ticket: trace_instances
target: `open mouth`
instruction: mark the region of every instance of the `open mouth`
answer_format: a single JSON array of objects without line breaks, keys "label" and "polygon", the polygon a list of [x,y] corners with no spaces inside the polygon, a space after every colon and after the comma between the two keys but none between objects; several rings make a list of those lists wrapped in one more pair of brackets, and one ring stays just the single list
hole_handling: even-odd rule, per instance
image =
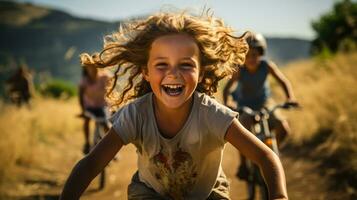
[{"label": "open mouth", "polygon": [[163,90],[170,96],[176,96],[180,95],[183,91],[184,87],[183,85],[175,84],[164,84],[166,85],[162,85]]}]

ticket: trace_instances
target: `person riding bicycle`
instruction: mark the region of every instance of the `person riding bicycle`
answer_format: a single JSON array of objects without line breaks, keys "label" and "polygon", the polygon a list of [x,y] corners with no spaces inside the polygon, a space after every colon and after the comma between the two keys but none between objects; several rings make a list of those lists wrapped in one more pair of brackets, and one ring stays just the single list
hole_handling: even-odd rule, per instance
[{"label": "person riding bicycle", "polygon": [[29,107],[30,101],[34,93],[32,75],[28,70],[27,66],[23,64],[22,64],[11,77],[7,80],[6,81],[6,90],[11,102],[15,104],[19,107],[24,104],[28,105]]},{"label": "person riding bicycle", "polygon": [[[228,102],[228,97],[230,94],[237,105],[237,108],[245,106],[257,111],[263,107],[271,107],[275,104],[271,97],[270,89],[268,81],[268,74],[272,75],[282,88],[287,98],[286,102],[294,105],[298,105],[290,83],[288,79],[283,74],[279,69],[276,64],[271,61],[264,58],[264,56],[267,50],[267,44],[265,38],[260,34],[252,33],[251,37],[247,37],[247,41],[249,46],[249,50],[243,67],[240,68],[227,83],[223,91],[223,101],[226,106]],[[277,111],[269,119],[269,125],[276,134],[278,145],[290,134],[290,128],[287,120]],[[241,179],[246,179],[248,175],[247,169],[245,163],[245,157],[240,154],[241,163],[238,169],[237,176]],[[243,126],[249,129],[253,123],[251,117],[244,113],[242,113],[239,118],[239,119]],[[232,85],[237,81],[238,84],[234,91],[230,93]]]},{"label": "person riding bicycle", "polygon": [[[106,106],[105,95],[105,91],[106,83],[108,79],[107,75],[103,73],[99,73],[97,69],[95,68],[84,67],[82,71],[82,78],[79,85],[79,103],[81,108],[81,112],[80,117],[83,117],[84,121],[84,127],[83,125],[84,130],[85,142],[83,149],[83,153],[86,154],[90,151],[90,145],[89,138],[90,128],[89,124],[90,122],[90,118],[84,114],[88,112],[94,115],[94,116],[107,119],[108,117]],[[108,123],[103,123],[105,131],[109,130]]]}]

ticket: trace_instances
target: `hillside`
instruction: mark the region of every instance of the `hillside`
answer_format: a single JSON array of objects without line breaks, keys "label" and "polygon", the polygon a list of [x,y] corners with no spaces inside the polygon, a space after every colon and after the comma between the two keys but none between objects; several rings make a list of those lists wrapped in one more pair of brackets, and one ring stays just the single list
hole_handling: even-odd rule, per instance
[{"label": "hillside", "polygon": [[74,81],[79,79],[80,73],[80,69],[78,66],[78,56],[80,52],[86,51],[90,52],[99,51],[102,45],[102,36],[114,30],[118,27],[118,23],[112,23],[74,17],[64,12],[32,5],[30,4],[21,4],[13,2],[1,1],[0,6],[1,13],[0,16],[0,68],[1,72],[11,72],[15,66],[14,62],[26,62],[31,69],[38,73],[49,74],[52,76]]},{"label": "hillside", "polygon": [[[78,54],[84,51],[89,52],[99,51],[102,45],[102,36],[116,30],[120,22],[107,22],[80,18],[72,16],[64,12],[52,9],[29,4],[24,4],[6,1],[0,1],[0,60],[0,73],[0,80],[6,78],[6,72],[12,72],[16,65],[14,63],[25,62],[38,74],[49,75],[73,81],[78,81],[80,74],[80,70],[78,67]],[[269,47],[269,56],[280,65],[299,59],[308,57],[310,42],[305,40],[290,38],[267,38]]]},{"label": "hillside", "polygon": [[294,38],[285,38],[267,37],[267,41],[268,47],[267,56],[270,58],[280,66],[284,66],[290,62],[294,62],[294,61],[306,59],[310,57],[310,50],[311,42],[307,40],[300,39]]}]

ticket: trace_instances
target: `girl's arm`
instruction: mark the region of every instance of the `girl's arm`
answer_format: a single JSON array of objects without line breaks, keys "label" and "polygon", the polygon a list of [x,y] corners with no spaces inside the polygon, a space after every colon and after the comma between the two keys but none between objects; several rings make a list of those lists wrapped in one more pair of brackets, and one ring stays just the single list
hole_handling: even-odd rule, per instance
[{"label": "girl's arm", "polygon": [[115,129],[110,129],[108,133],[95,147],[91,152],[76,164],[71,173],[68,179],[65,184],[64,188],[60,197],[60,200],[77,200],[82,194],[91,182],[104,168],[114,157],[121,148],[123,143],[119,136],[114,130]]},{"label": "girl's arm", "polygon": [[270,199],[288,199],[286,186],[286,182],[284,173],[283,168],[279,159],[277,155],[269,148],[262,142],[240,124],[240,122],[235,118],[232,123],[228,129],[226,134],[225,139],[241,152],[244,155],[258,165],[262,171],[263,175],[268,187]]},{"label": "girl's arm", "polygon": [[291,85],[289,81],[279,69],[276,64],[272,62],[268,62],[269,71],[273,76],[279,83],[283,88],[286,96],[288,100],[288,102],[296,103],[296,99],[292,89]]}]

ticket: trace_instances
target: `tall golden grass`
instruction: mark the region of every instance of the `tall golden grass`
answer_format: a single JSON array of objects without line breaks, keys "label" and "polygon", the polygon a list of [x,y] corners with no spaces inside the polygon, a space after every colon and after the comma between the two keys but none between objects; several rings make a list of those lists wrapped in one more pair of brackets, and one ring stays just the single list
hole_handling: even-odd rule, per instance
[{"label": "tall golden grass", "polygon": [[80,123],[74,120],[75,116],[80,112],[75,100],[64,101],[49,99],[35,98],[29,108],[25,106],[20,108],[2,103],[0,105],[0,131],[2,139],[0,141],[0,190],[5,185],[10,185],[15,181],[20,179],[14,169],[19,165],[30,167],[37,164],[42,164],[49,161],[48,150],[52,148],[54,144],[62,140],[68,139],[72,135],[81,131]]},{"label": "tall golden grass", "polygon": [[286,67],[284,72],[292,84],[297,97],[303,108],[300,112],[289,113],[293,128],[295,134],[291,136],[296,143],[310,138],[321,129],[330,129],[334,134],[334,141],[339,141],[335,146],[331,146],[331,149],[343,145],[357,150],[357,119],[357,92],[356,88],[357,82],[357,72],[356,68],[357,58],[357,52],[345,55],[338,55],[327,60],[322,60],[318,59],[296,63]]},{"label": "tall golden grass", "polygon": [[295,146],[296,150],[300,149],[305,151],[305,158],[311,157],[321,162],[319,172],[330,177],[332,189],[342,190],[348,193],[352,196],[357,194],[357,102],[357,72],[356,68],[357,60],[357,53],[351,53],[349,54],[340,54],[328,59],[315,58],[314,60],[304,61],[292,64],[284,69],[284,73],[292,83],[296,95],[303,108],[302,110],[288,113],[292,128],[291,145]]}]

